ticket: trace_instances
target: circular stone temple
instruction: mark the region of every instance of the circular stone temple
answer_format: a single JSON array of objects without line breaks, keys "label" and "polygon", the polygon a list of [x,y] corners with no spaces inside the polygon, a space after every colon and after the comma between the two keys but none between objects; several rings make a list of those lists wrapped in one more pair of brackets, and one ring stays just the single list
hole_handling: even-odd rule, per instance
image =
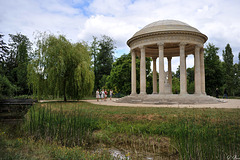
[{"label": "circular stone temple", "polygon": [[[165,103],[214,103],[219,102],[214,98],[206,95],[205,88],[204,54],[203,45],[207,41],[208,37],[195,28],[183,22],[175,20],[161,20],[149,24],[134,34],[127,42],[127,43],[131,50],[132,62],[131,85],[131,95],[121,98],[116,102],[141,103],[154,103],[158,104]],[[195,93],[193,94],[187,94],[186,58],[189,55],[194,55]],[[180,57],[180,94],[172,94],[172,78],[171,61],[172,57]],[[153,62],[153,94],[146,94],[146,66],[145,57],[151,57]],[[136,56],[140,57],[140,93],[137,95],[136,88]],[[157,57],[159,62],[159,91],[157,91],[157,82],[156,61]],[[168,61],[168,71],[164,72],[164,57],[166,57]]]}]

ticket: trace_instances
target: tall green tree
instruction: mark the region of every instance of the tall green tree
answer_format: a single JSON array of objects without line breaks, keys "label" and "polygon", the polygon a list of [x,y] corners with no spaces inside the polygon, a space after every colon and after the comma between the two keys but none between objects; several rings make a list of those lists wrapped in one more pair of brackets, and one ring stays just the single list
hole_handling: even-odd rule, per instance
[{"label": "tall green tree", "polygon": [[[115,93],[121,93],[127,95],[129,95],[131,92],[131,54],[129,53],[130,54],[125,54],[120,57],[113,63],[113,67],[110,74],[107,79],[107,87],[113,89]],[[146,58],[146,70],[147,92],[148,94],[152,93],[152,80],[151,67],[150,69],[151,64],[151,60],[150,58]],[[140,61],[138,57],[136,59],[136,75],[137,91],[139,94],[140,88]]]},{"label": "tall green tree", "polygon": [[0,75],[3,75],[1,76],[5,75],[6,71],[5,66],[6,68],[6,61],[8,52],[8,48],[9,49],[7,45],[4,41],[4,38],[3,40],[4,35],[0,33]]},{"label": "tall green tree", "polygon": [[93,37],[93,41],[91,45],[92,54],[94,59],[94,63],[95,79],[95,89],[105,86],[106,81],[106,77],[110,74],[112,67],[112,66],[114,59],[114,51],[116,47],[115,45],[115,41],[112,38],[105,35],[103,35],[99,40],[95,37]]},{"label": "tall green tree", "polygon": [[240,53],[239,51],[238,58],[238,63],[235,64],[235,73],[234,78],[235,76],[234,80],[235,84],[234,82],[235,94],[236,96],[240,96]]},{"label": "tall green tree", "polygon": [[205,72],[205,77],[206,93],[209,95],[215,95],[216,88],[220,88],[223,84],[223,74],[221,62],[218,55],[217,56],[219,48],[214,45],[210,43],[208,43],[208,44],[204,50],[204,54]]},{"label": "tall green tree", "polygon": [[91,93],[94,85],[94,74],[91,67],[91,55],[90,50],[86,43],[75,43],[73,44],[68,41],[65,36],[61,35],[57,36],[45,34],[39,34],[37,42],[37,48],[34,53],[35,53],[34,58],[31,62],[28,67],[29,71],[28,77],[29,81],[29,85],[33,88],[34,93],[37,94],[39,99],[43,96],[48,96],[50,95],[55,97],[58,96],[63,97],[65,102],[67,99],[79,99]]},{"label": "tall green tree", "polygon": [[16,35],[10,34],[9,35],[10,37],[9,50],[6,61],[6,71],[7,69],[8,73],[6,73],[7,78],[14,84],[17,86],[17,90],[16,94],[18,95],[27,94],[29,93],[29,91],[27,83],[27,78],[26,80],[27,74],[27,68],[29,60],[29,55],[31,51],[31,48],[32,44],[27,36],[20,34],[22,33],[17,33]]},{"label": "tall green tree", "polygon": [[9,48],[6,43],[5,43],[3,39],[4,35],[0,34],[0,99],[13,96],[16,91],[16,86],[12,84],[6,76],[6,75],[8,72],[6,65],[7,57],[9,52]]},{"label": "tall green tree", "polygon": [[234,54],[233,56],[232,50],[230,46],[230,44],[227,44],[225,48],[225,50],[223,50],[223,57],[224,63],[223,61],[224,73],[225,87],[227,88],[228,92],[228,93],[232,95],[234,90],[233,91],[234,85],[234,73],[233,60]]},{"label": "tall green tree", "polygon": [[[91,53],[93,61],[94,74],[96,78],[97,76],[97,56],[99,52],[98,43],[99,43],[97,39],[97,37],[93,36],[93,40],[91,44],[91,48],[89,49],[91,49]],[[94,91],[97,90],[97,83],[98,83],[100,82],[95,79],[94,84]]]}]

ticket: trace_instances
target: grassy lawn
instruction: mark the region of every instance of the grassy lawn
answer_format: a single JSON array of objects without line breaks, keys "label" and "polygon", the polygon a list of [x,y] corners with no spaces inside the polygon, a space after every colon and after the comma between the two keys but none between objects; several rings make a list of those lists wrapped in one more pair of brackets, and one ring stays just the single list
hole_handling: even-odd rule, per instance
[{"label": "grassy lawn", "polygon": [[101,159],[114,159],[109,151],[114,150],[122,151],[119,159],[147,159],[145,158],[162,159],[225,159],[236,156],[240,156],[240,109],[220,109],[156,108],[103,106],[82,102],[52,102],[50,103],[38,103],[28,111],[24,121],[19,128],[12,131],[12,127],[1,127],[0,134],[1,155],[3,159]]}]

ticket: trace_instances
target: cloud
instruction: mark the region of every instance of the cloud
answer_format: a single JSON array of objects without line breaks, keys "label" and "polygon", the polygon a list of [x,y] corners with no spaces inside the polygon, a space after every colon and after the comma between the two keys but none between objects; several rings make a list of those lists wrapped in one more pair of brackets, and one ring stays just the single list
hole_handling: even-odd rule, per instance
[{"label": "cloud", "polygon": [[64,34],[68,37],[66,38],[73,39],[75,42],[77,39],[76,33],[78,33],[80,29],[81,25],[86,19],[78,10],[66,4],[61,4],[54,0],[48,1],[33,1],[29,0],[21,1],[15,1],[11,0],[7,1],[4,1],[4,5],[0,9],[1,10],[0,14],[3,15],[0,20],[1,26],[2,27],[1,31],[6,35],[10,33],[13,34],[20,32],[28,36],[33,41],[33,32],[38,31],[49,31],[54,34],[59,33]]},{"label": "cloud", "polygon": [[[33,32],[37,30],[42,31],[49,31],[56,34],[58,33],[65,34],[67,38],[75,42],[80,40],[91,41],[93,36],[107,35],[113,38],[116,42],[117,47],[116,56],[129,52],[129,48],[125,42],[136,32],[148,24],[158,20],[169,19],[173,19],[182,21],[196,28],[203,33],[207,35],[209,39],[206,43],[210,42],[220,48],[219,53],[220,56],[227,43],[231,45],[234,56],[234,61],[236,64],[238,54],[240,50],[240,32],[239,28],[240,24],[239,18],[240,12],[239,8],[240,2],[235,0],[230,0],[226,1],[222,0],[204,0],[200,1],[178,0],[120,0],[93,0],[89,1],[85,0],[26,0],[10,0],[2,1],[0,7],[0,32],[6,35],[10,33],[15,33],[20,32],[31,38]],[[176,70],[178,60],[173,60],[173,70]],[[188,66],[192,65],[192,59],[189,57]]]},{"label": "cloud", "polygon": [[129,24],[128,25],[125,21],[119,20],[113,17],[109,17],[101,15],[95,15],[97,16],[92,16],[85,22],[84,29],[78,34],[78,38],[80,39],[84,39],[89,41],[93,38],[91,37],[94,36],[98,37],[102,35],[107,35],[111,37],[115,40],[118,47],[120,49],[127,47],[126,44],[127,39],[132,36],[132,32],[133,33],[138,29],[136,26]]}]

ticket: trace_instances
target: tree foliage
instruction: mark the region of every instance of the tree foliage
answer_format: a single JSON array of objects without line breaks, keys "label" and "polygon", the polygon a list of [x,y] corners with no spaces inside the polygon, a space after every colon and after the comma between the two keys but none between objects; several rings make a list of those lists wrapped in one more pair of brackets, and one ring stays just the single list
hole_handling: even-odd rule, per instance
[{"label": "tree foliage", "polygon": [[115,42],[112,38],[105,35],[103,35],[99,41],[97,38],[98,37],[93,37],[93,42],[91,43],[91,47],[92,57],[94,60],[94,64],[95,82],[95,90],[98,88],[104,87],[106,82],[106,77],[111,74],[110,73],[112,68],[112,66],[114,59],[114,49],[116,48],[115,46]]},{"label": "tree foliage", "polygon": [[[190,68],[188,68],[186,69],[187,79],[187,91],[189,94],[193,94],[195,90],[194,85],[195,87],[194,76],[194,67]],[[180,92],[180,67],[179,65],[176,71],[176,73],[173,73],[172,86],[172,93],[177,94],[181,93]]]},{"label": "tree foliage", "polygon": [[4,85],[4,90],[9,90],[6,92],[1,92],[6,96],[10,97],[15,95],[30,94],[29,89],[27,85],[27,78],[26,80],[27,72],[27,67],[29,60],[29,55],[31,51],[31,48],[32,44],[26,36],[20,33],[15,34],[17,35],[9,34],[10,37],[8,46],[3,40],[3,35],[0,35],[0,49],[1,53],[0,60],[0,69],[1,79],[2,85],[1,83],[2,88]]},{"label": "tree foliage", "polygon": [[6,71],[5,68],[6,64],[6,60],[8,52],[8,48],[9,49],[7,45],[4,41],[3,39],[4,35],[2,34],[0,34],[0,73],[2,76],[5,75]]},{"label": "tree foliage", "polygon": [[215,92],[216,88],[220,88],[223,84],[223,76],[222,65],[218,55],[217,56],[219,48],[214,45],[210,43],[206,46],[206,47],[204,51],[205,72],[205,77],[206,93],[209,95],[215,95]]},{"label": "tree foliage", "polygon": [[195,92],[195,88],[194,73],[194,67],[190,68],[187,68],[187,90],[189,94],[193,94]]},{"label": "tree foliage", "polygon": [[11,34],[9,34],[10,38],[9,48],[9,52],[7,64],[7,68],[10,72],[7,75],[10,81],[15,84],[18,88],[18,95],[27,94],[29,93],[29,91],[27,83],[27,78],[26,80],[27,74],[27,68],[29,60],[29,55],[31,51],[31,48],[32,44],[28,38],[28,37],[19,33],[15,35]]},{"label": "tree foliage", "polygon": [[56,97],[57,96],[64,97],[65,102],[67,98],[72,99],[78,99],[90,94],[92,91],[94,84],[94,74],[91,67],[91,57],[90,52],[88,47],[85,42],[72,44],[62,35],[56,36],[43,33],[37,37],[37,48],[34,53],[34,58],[28,66],[29,74],[28,73],[29,84],[33,89],[34,93],[38,95],[38,99],[42,96],[47,96],[51,95]]},{"label": "tree foliage", "polygon": [[[129,53],[130,54],[125,54],[120,57],[113,63],[113,67],[110,74],[107,79],[107,87],[113,89],[115,93],[120,93],[125,94],[127,95],[131,93],[131,54]],[[146,58],[146,69],[147,93],[152,93],[152,76],[150,67],[151,65],[151,60],[150,58]],[[136,74],[137,92],[141,91],[140,90],[140,60],[137,56],[136,61]]]},{"label": "tree foliage", "polygon": [[234,84],[235,88],[234,86],[235,91],[235,95],[238,96],[240,96],[240,53],[239,51],[238,58],[238,64],[237,62],[234,66],[235,70],[234,80]]},{"label": "tree foliage", "polygon": [[234,91],[234,72],[233,59],[233,55],[232,50],[229,44],[227,44],[225,48],[225,50],[223,50],[223,57],[224,63],[223,61],[224,73],[224,80],[225,86],[230,94],[232,95]]}]

